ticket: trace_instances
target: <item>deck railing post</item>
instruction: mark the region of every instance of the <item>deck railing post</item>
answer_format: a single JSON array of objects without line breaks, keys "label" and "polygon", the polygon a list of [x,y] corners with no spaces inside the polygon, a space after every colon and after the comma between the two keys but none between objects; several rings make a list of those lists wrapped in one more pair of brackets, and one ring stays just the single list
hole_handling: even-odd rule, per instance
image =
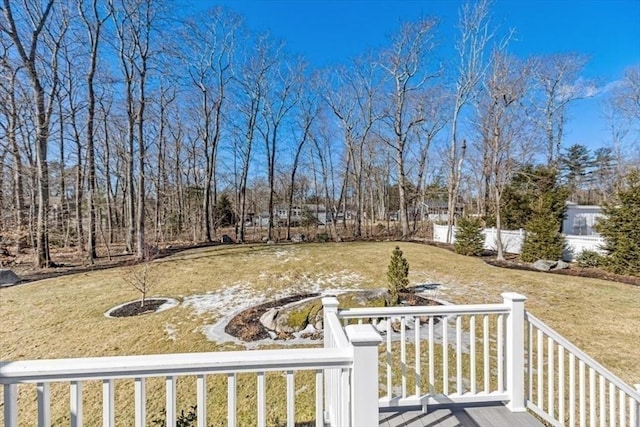
[{"label": "deck railing post", "polygon": [[[340,382],[340,370],[327,370],[325,369],[323,373],[324,379],[324,422],[330,425],[338,425],[340,393],[341,393]],[[337,314],[339,303],[336,297],[327,297],[322,298],[323,310],[323,336],[324,348],[331,348],[336,346],[332,335],[331,324],[328,320],[328,316]]]},{"label": "deck railing post", "polygon": [[326,320],[329,313],[336,314],[338,309],[339,303],[337,297],[322,297],[323,311],[323,339],[325,348],[332,347],[330,334],[331,332],[330,327],[330,323]]},{"label": "deck railing post", "polygon": [[506,406],[513,412],[519,412],[526,411],[526,406],[524,384],[524,334],[524,304],[526,297],[520,294],[508,292],[501,294],[504,300],[504,304],[509,307],[509,313],[507,318],[506,337],[506,390],[510,397],[510,401]]},{"label": "deck railing post", "polygon": [[[640,427],[640,402],[636,402],[636,409],[635,413],[636,417],[636,426],[633,427]],[[640,393],[640,383],[638,384],[634,384],[635,388],[638,393]]]},{"label": "deck railing post", "polygon": [[378,346],[382,341],[382,337],[370,323],[361,325],[350,325],[345,328],[346,334],[353,348],[353,368],[351,374],[351,388],[350,392],[351,408],[351,425],[355,427],[366,427],[378,425],[379,421],[378,408]]}]

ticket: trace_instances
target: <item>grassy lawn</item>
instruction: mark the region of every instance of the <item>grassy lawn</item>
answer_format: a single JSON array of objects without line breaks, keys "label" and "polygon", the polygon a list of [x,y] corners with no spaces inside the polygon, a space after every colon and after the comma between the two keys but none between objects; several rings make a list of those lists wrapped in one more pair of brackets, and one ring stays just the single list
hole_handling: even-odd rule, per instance
[{"label": "grassy lawn", "polygon": [[[184,302],[179,307],[160,313],[134,318],[109,319],[102,314],[112,306],[138,298],[137,294],[126,282],[129,268],[119,268],[55,278],[0,290],[0,360],[52,358],[228,350],[245,348],[237,344],[211,342],[205,334],[205,326],[247,305],[294,293],[329,288],[344,289],[386,287],[386,267],[395,242],[373,242],[315,244],[219,246],[188,251],[153,262],[152,273],[156,279],[149,296],[167,296]],[[592,279],[504,269],[489,266],[478,259],[457,255],[442,249],[415,243],[398,243],[410,263],[410,283],[442,283],[436,297],[456,303],[501,302],[500,292],[513,291],[527,295],[527,309],[629,383],[640,383],[640,364],[637,357],[640,344],[640,287]]]}]

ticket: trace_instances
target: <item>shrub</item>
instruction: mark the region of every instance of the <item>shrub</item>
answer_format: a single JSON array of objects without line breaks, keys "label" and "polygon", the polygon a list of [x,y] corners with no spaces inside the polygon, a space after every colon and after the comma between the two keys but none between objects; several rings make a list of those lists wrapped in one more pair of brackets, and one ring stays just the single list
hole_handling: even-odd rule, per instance
[{"label": "shrub", "polygon": [[614,273],[640,276],[640,214],[640,170],[634,170],[625,177],[625,181],[612,202],[605,204],[603,209],[604,217],[600,218],[595,228],[605,240],[604,248],[608,255],[604,264],[604,268]]},{"label": "shrub", "polygon": [[456,253],[469,256],[478,256],[482,255],[485,237],[482,232],[483,230],[483,224],[480,218],[470,217],[462,217],[458,222],[458,227],[455,239],[454,248]]},{"label": "shrub", "polygon": [[390,295],[390,305],[399,305],[399,292],[406,289],[409,283],[408,279],[409,267],[408,261],[403,257],[403,253],[397,245],[392,253],[390,262],[387,273],[387,277],[389,285],[388,288]]},{"label": "shrub", "polygon": [[603,263],[603,256],[598,253],[598,252],[590,250],[583,250],[576,258],[577,264],[581,267],[600,267]]},{"label": "shrub", "polygon": [[324,232],[320,233],[318,233],[316,237],[317,241],[321,243],[325,243],[325,242],[329,241],[329,237],[328,233]]},{"label": "shrub", "polygon": [[529,221],[526,227],[526,233],[522,248],[521,259],[525,262],[534,262],[540,259],[553,260],[557,260],[562,259],[564,247],[564,238],[560,232],[560,225],[558,220],[553,214],[549,213],[545,215],[537,215]]}]

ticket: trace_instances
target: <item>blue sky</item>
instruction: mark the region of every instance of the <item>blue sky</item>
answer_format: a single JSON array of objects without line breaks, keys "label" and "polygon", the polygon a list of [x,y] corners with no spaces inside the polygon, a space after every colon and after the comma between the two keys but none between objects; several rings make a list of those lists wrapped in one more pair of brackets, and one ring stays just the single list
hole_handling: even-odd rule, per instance
[{"label": "blue sky", "polygon": [[[257,31],[267,30],[276,37],[284,40],[291,51],[301,54],[315,67],[347,63],[350,58],[385,45],[389,35],[396,31],[401,21],[414,20],[422,16],[432,16],[440,19],[439,36],[443,45],[451,47],[456,33],[456,24],[461,1],[449,0],[398,0],[394,1],[370,0],[220,0],[198,2],[200,8],[221,5],[233,10],[244,16],[248,27]],[[591,59],[584,71],[584,76],[602,87],[620,78],[625,68],[640,63],[640,0],[494,0],[493,20],[505,30],[512,28],[517,32],[510,46],[511,52],[522,57],[533,55],[566,52],[575,52],[588,55]],[[566,130],[565,147],[577,142],[593,147],[602,145],[605,123],[601,117],[599,101],[597,97],[589,100],[578,101],[571,109]]]}]

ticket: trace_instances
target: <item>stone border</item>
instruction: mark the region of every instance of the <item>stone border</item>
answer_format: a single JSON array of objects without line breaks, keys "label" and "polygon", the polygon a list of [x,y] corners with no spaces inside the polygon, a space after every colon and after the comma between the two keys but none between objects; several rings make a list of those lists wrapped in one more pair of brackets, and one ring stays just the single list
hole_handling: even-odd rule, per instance
[{"label": "stone border", "polygon": [[[168,310],[175,307],[181,303],[179,301],[173,298],[165,297],[151,297],[146,299],[146,301],[155,300],[166,300],[155,312],[148,314],[153,314]],[[129,316],[121,317],[111,316],[112,312],[120,308],[129,304],[135,303],[140,301],[140,299],[137,299],[120,304],[111,308],[103,313],[105,317],[113,319],[125,318],[132,317],[138,317],[136,316]]]}]

